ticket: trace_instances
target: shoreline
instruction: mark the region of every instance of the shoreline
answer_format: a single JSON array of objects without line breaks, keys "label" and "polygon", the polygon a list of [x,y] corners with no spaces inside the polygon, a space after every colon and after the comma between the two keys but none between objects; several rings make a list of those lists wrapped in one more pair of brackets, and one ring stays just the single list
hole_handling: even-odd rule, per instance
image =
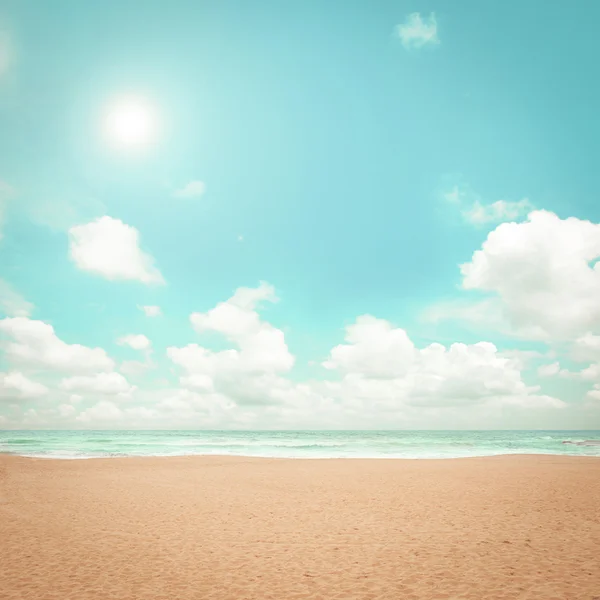
[{"label": "shoreline", "polygon": [[129,455],[107,456],[81,456],[67,457],[24,455],[16,453],[0,453],[0,462],[5,458],[18,458],[32,460],[55,461],[59,462],[80,461],[146,460],[151,459],[159,460],[169,459],[247,459],[261,461],[383,461],[394,461],[427,462],[438,461],[443,462],[452,461],[496,459],[512,457],[516,458],[531,457],[547,457],[571,459],[600,459],[600,455],[541,453],[512,453],[488,455],[478,455],[454,457],[400,457],[396,456],[358,457],[345,456],[341,457],[314,457],[298,456],[294,457],[282,456],[262,456],[238,454],[188,454],[166,455]]}]

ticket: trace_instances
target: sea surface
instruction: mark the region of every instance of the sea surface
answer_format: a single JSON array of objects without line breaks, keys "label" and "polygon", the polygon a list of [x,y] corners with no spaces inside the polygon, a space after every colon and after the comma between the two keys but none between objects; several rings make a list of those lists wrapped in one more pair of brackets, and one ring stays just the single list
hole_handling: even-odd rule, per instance
[{"label": "sea surface", "polygon": [[49,458],[78,459],[104,457],[145,456],[219,455],[294,458],[408,458],[431,459],[516,454],[536,454],[600,456],[600,431],[172,431],[6,431],[0,431],[0,453]]}]

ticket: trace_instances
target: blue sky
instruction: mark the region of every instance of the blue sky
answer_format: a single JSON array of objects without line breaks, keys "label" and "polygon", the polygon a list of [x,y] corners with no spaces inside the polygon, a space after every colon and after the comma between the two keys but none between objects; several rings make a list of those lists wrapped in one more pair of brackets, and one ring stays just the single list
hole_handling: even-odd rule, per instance
[{"label": "blue sky", "polygon": [[[12,0],[0,11],[0,317],[0,425],[11,427],[393,427],[600,427],[600,315],[595,307],[600,277],[592,262],[600,253],[600,220],[594,168],[598,154],[598,88],[592,77],[600,52],[594,26],[600,7],[591,1],[570,12],[552,2],[281,2],[143,2],[88,4],[72,1],[22,3]],[[123,131],[107,131],[107,114],[121,109],[123,96],[149,105],[155,135],[133,147],[116,139]],[[239,301],[239,288],[254,289],[252,300]],[[147,317],[142,306],[160,306],[160,316]],[[134,349],[128,334],[146,338]]]}]

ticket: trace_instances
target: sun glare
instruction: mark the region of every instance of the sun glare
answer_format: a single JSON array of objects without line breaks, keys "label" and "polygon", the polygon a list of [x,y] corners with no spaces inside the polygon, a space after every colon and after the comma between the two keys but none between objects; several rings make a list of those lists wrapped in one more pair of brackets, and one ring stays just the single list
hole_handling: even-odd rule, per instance
[{"label": "sun glare", "polygon": [[104,124],[104,132],[110,143],[121,148],[138,148],[147,146],[155,141],[158,131],[158,119],[155,109],[147,99],[138,97],[125,97],[113,102],[108,108]]}]

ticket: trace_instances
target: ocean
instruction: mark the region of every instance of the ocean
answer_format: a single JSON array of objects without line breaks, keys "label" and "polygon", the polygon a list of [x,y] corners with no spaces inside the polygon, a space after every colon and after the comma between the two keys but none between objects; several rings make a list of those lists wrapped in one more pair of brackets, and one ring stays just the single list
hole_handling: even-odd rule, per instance
[{"label": "ocean", "polygon": [[410,458],[421,459],[466,457],[517,454],[535,454],[600,456],[600,431],[171,431],[26,431],[0,430],[0,453],[45,458],[78,459],[106,457],[212,455],[294,458]]}]

